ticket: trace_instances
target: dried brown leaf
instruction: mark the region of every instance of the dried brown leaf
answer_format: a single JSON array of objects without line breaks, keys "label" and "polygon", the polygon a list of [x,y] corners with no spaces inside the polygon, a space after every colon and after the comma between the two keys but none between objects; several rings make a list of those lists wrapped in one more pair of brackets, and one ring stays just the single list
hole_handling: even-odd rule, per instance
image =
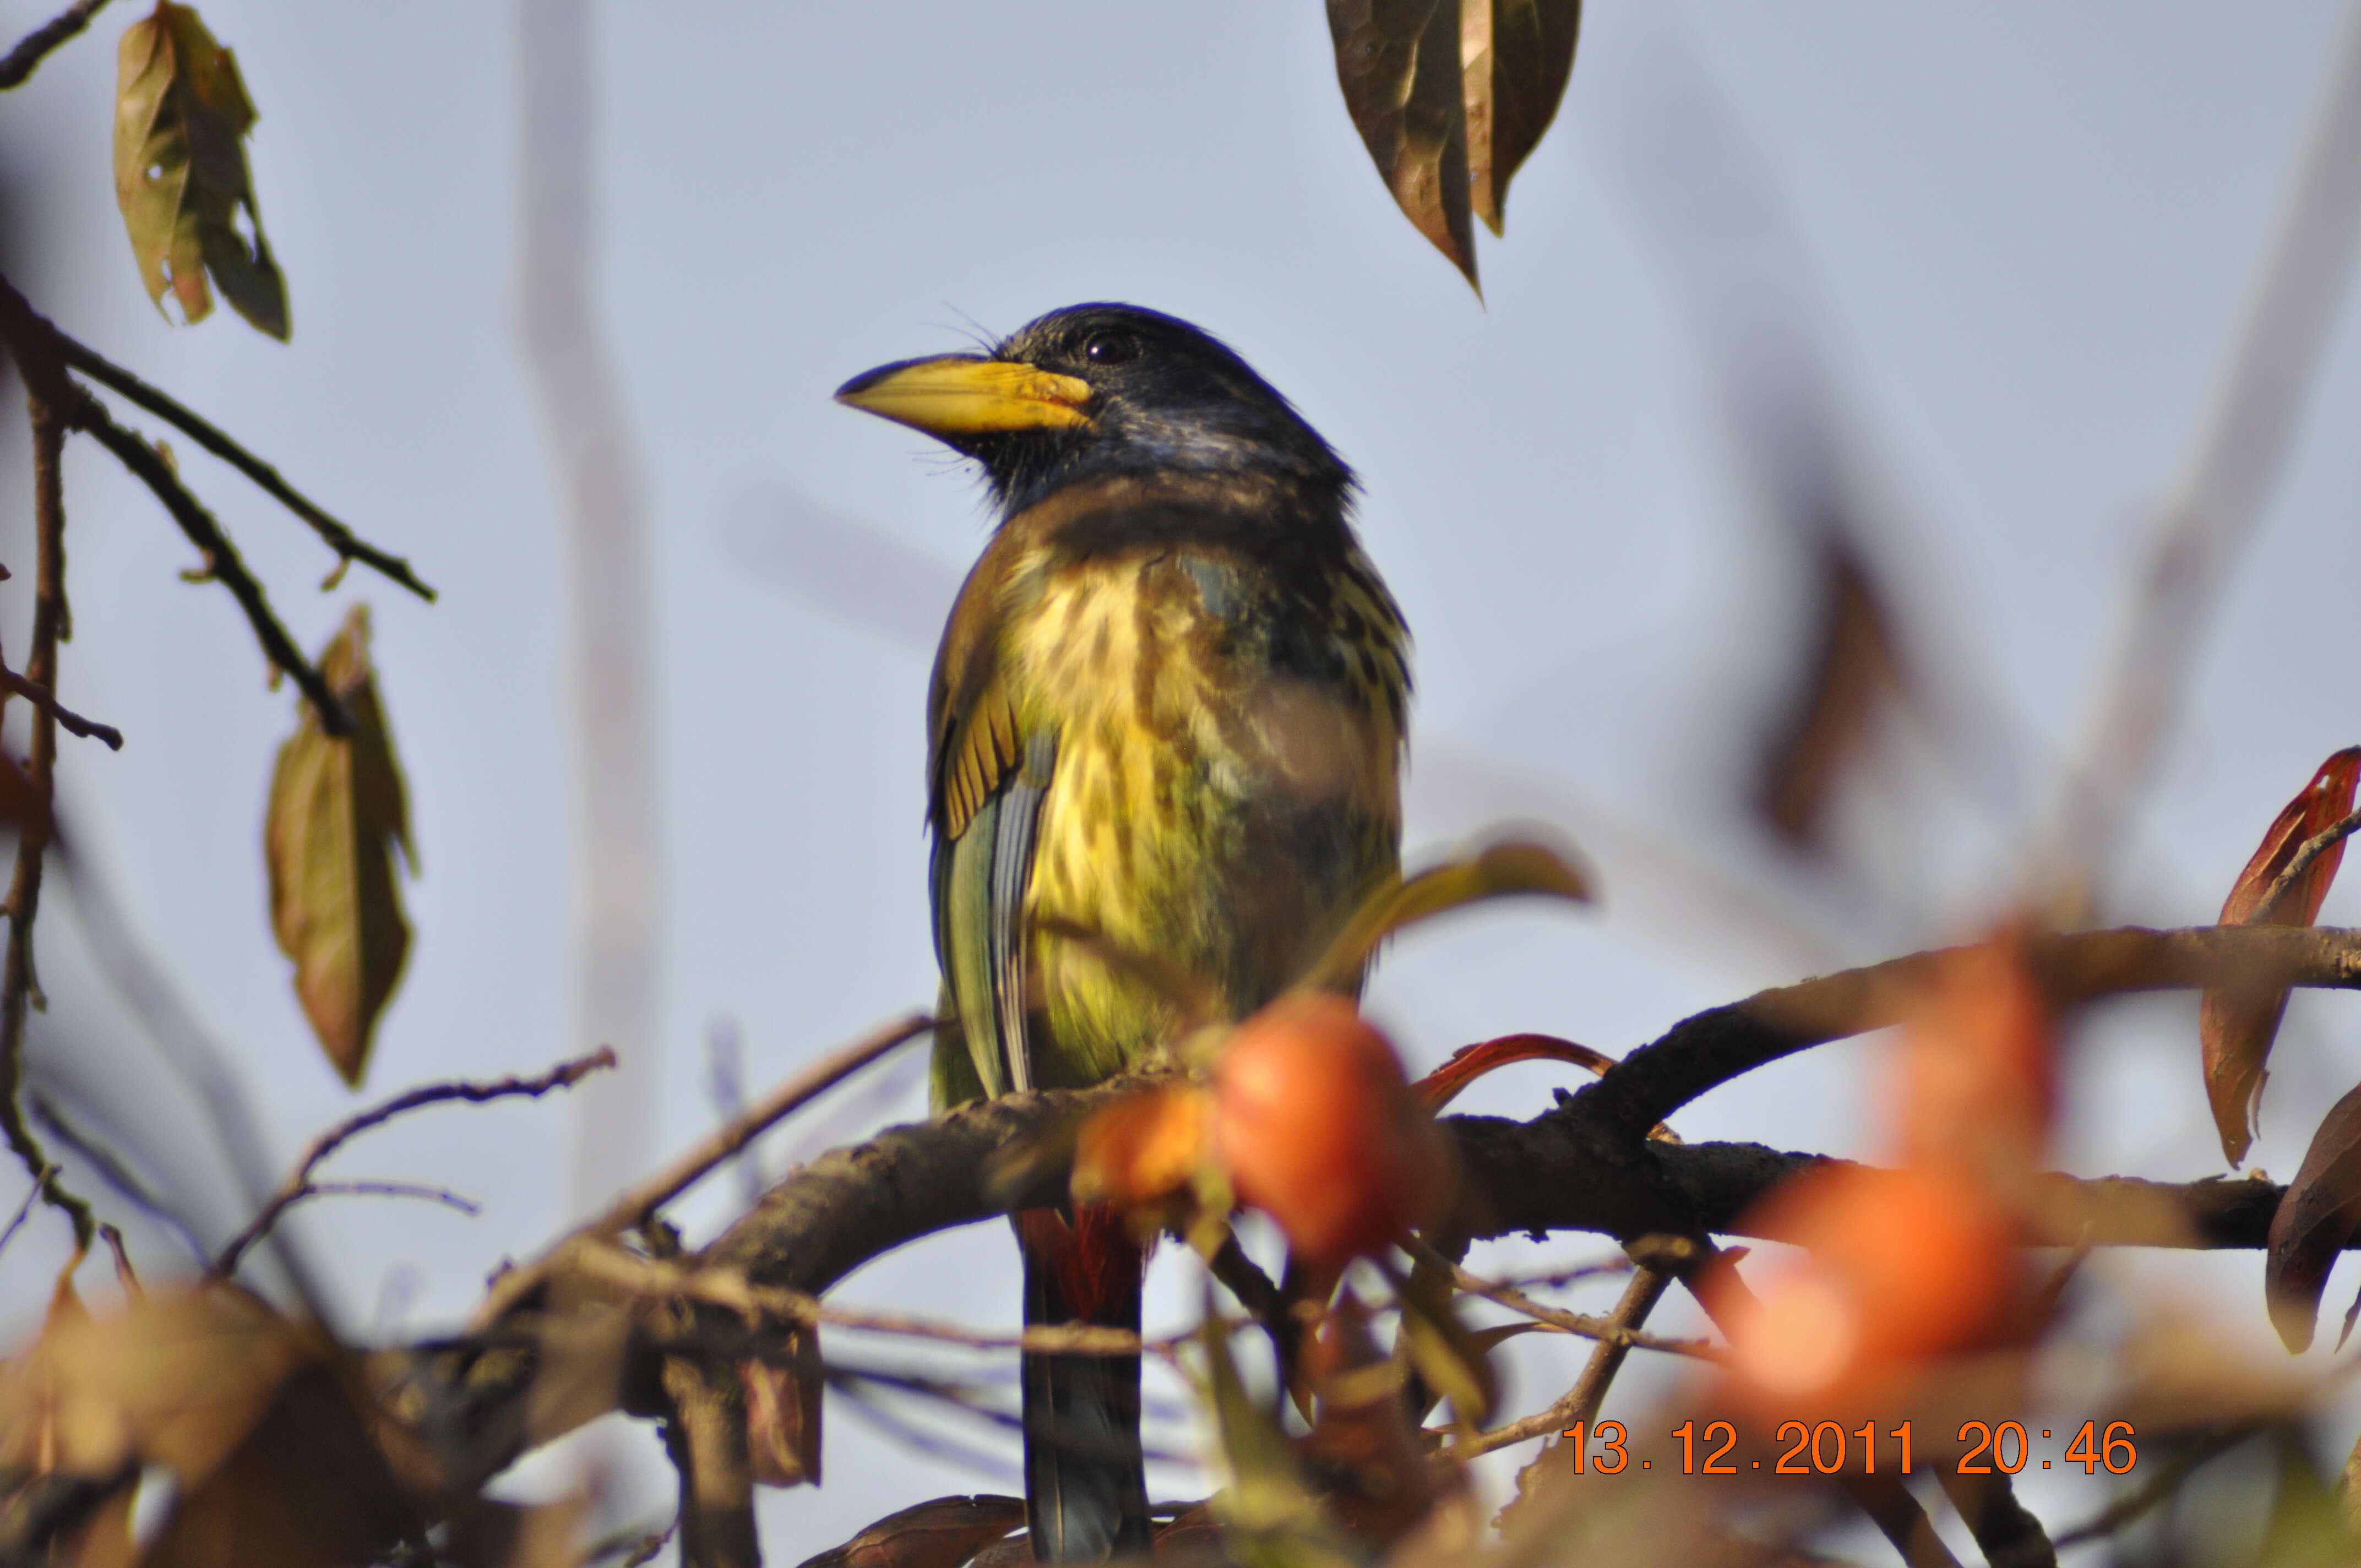
[{"label": "dried brown leaf", "polygon": [[[2321,765],[2311,783],[2279,812],[2234,886],[2222,910],[2220,924],[2312,925],[2342,861],[2344,846],[2339,842],[2314,860],[2296,886],[2268,915],[2259,908],[2268,891],[2307,840],[2328,828],[2353,809],[2357,780],[2361,782],[2361,747],[2336,751]],[[2251,1146],[2267,1063],[2290,994],[2283,989],[2233,987],[2206,991],[2201,1006],[2200,1040],[2208,1098],[2225,1157],[2233,1168],[2241,1162]]]},{"label": "dried brown leaf", "polygon": [[2266,1265],[2266,1294],[2273,1322],[2290,1351],[2301,1352],[2311,1344],[2320,1299],[2330,1271],[2341,1251],[2361,1227],[2361,1087],[2340,1099],[2320,1124],[2295,1178],[2283,1195],[2271,1223]]},{"label": "dried brown leaf", "polygon": [[822,1397],[826,1382],[818,1352],[817,1326],[792,1330],[784,1363],[749,1359],[738,1364],[747,1417],[749,1457],[755,1481],[782,1487],[821,1482]]},{"label": "dried brown leaf", "polygon": [[1779,837],[1801,849],[1819,848],[1828,809],[1847,776],[1864,759],[1879,704],[1908,691],[1893,621],[1864,561],[1848,542],[1831,537],[1818,552],[1819,599],[1806,674],[1773,723],[1755,786],[1756,809]]},{"label": "dried brown leaf", "polygon": [[1406,216],[1475,286],[1478,283],[1471,225],[1466,111],[1461,68],[1461,22],[1457,0],[1329,0],[1328,12],[1339,78],[1348,112],[1375,164]]},{"label": "dried brown leaf", "polygon": [[322,656],[320,668],[353,720],[350,737],[330,737],[308,705],[302,708],[297,731],[281,746],[272,781],[264,834],[275,932],[281,950],[295,962],[298,996],[328,1058],[347,1083],[357,1086],[365,1073],[375,1025],[398,984],[411,939],[392,861],[397,842],[413,875],[417,868],[401,771],[377,695],[369,660],[368,607],[357,604]]},{"label": "dried brown leaf", "polygon": [[1510,181],[1540,141],[1559,107],[1573,69],[1581,16],[1581,0],[1461,0],[1461,42],[1472,211],[1498,236],[1503,231],[1505,197]]},{"label": "dried brown leaf", "polygon": [[153,13],[128,27],[119,47],[114,159],[118,201],[144,283],[159,310],[168,290],[178,299],[186,320],[194,323],[211,310],[207,274],[242,316],[259,330],[283,340],[291,334],[285,285],[262,232],[243,141],[258,118],[231,53],[213,38],[192,8],[160,0]]},{"label": "dried brown leaf", "polygon": [[806,1560],[800,1568],[953,1568],[1025,1524],[1025,1504],[1021,1498],[989,1495],[941,1497],[902,1509],[869,1526],[846,1543]]},{"label": "dried brown leaf", "polygon": [[449,1558],[462,1568],[576,1568],[587,1559],[582,1526],[588,1510],[588,1499],[576,1496],[548,1505],[515,1505],[475,1497],[451,1512]]},{"label": "dried brown leaf", "polygon": [[575,1283],[560,1277],[553,1290],[553,1310],[538,1337],[534,1375],[525,1393],[522,1411],[523,1436],[528,1446],[557,1439],[617,1408],[625,1360],[634,1325],[629,1306],[618,1301],[569,1300]]},{"label": "dried brown leaf", "polygon": [[[0,1398],[0,1468],[53,1471],[95,1478],[157,1466],[171,1472],[178,1486],[171,1510],[139,1561],[164,1568],[225,1568],[248,1563],[321,1568],[367,1560],[420,1523],[384,1453],[355,1385],[327,1343],[233,1286],[152,1292],[114,1314],[56,1310],[39,1343],[6,1366]],[[82,1536],[71,1560],[84,1568],[128,1561],[127,1494]]]}]

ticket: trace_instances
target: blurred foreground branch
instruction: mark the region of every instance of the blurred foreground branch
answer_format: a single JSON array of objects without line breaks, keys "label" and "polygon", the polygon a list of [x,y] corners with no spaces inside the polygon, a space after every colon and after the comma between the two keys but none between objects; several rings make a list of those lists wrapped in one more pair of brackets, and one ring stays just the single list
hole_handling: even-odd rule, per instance
[{"label": "blurred foreground branch", "polygon": [[[1472,1238],[1575,1229],[1628,1239],[1695,1231],[1746,1235],[1748,1211],[1775,1185],[1825,1159],[1748,1144],[1667,1145],[1632,1133],[1660,1113],[1766,1060],[1895,1021],[1907,983],[1939,959],[1927,953],[1773,991],[1682,1023],[1558,1107],[1528,1122],[1474,1116],[1446,1118],[1466,1181],[1461,1224]],[[1085,1091],[1008,1095],[829,1153],[791,1174],[708,1246],[678,1261],[763,1289],[819,1295],[869,1259],[930,1233],[1066,1198],[1071,1132],[1082,1117],[1139,1087],[1136,1077]],[[380,1364],[400,1409],[437,1445],[454,1478],[468,1485],[503,1467],[527,1442],[555,1436],[538,1385],[549,1346],[588,1334],[616,1349],[605,1397],[567,1406],[574,1423],[617,1407],[649,1417],[664,1411],[658,1367],[693,1353],[697,1322],[710,1322],[718,1362],[745,1352],[742,1317],[718,1304],[697,1303],[686,1334],[674,1300],[662,1327],[631,1319],[627,1300],[573,1265],[586,1246],[614,1250],[611,1239],[582,1235],[501,1279],[472,1326],[475,1343],[392,1353]],[[2361,987],[2361,931],[2278,927],[2205,927],[2174,931],[2123,930],[2031,939],[2029,959],[2061,1001],[2166,987],[2202,988],[2238,975],[2300,986]],[[2261,1248],[2284,1189],[2255,1180],[2180,1183],[2044,1177],[2035,1245]]]}]

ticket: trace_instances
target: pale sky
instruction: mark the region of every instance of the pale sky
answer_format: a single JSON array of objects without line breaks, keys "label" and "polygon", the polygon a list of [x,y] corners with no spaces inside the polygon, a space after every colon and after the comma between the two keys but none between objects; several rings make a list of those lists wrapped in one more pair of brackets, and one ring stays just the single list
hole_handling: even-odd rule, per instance
[{"label": "pale sky", "polygon": [[[1772,981],[1973,930],[2011,886],[2023,831],[2081,716],[2149,521],[2202,412],[2339,28],[2335,5],[1593,3],[1565,112],[1514,186],[1478,302],[1395,212],[1345,116],[1312,0],[888,5],[602,5],[605,305],[651,496],[664,835],[662,1037],[615,1043],[655,1058],[654,1146],[676,1149],[711,1124],[705,1036],[732,1019],[758,1084],[933,993],[921,830],[925,628],[984,536],[981,491],[920,438],[829,402],[846,376],[1085,299],[1126,299],[1193,319],[1243,352],[1361,470],[1364,534],[1417,637],[1411,847],[1433,850],[1504,817],[1551,819],[1590,844],[1607,875],[1601,911],[1506,907],[1404,941],[1368,998],[1416,1069],[1492,1034],[1547,1029],[1620,1053],[1688,1013]],[[511,287],[515,38],[489,0],[344,7],[207,0],[261,111],[250,157],[296,327],[282,347],[231,316],[170,328],[143,296],[112,199],[107,148],[119,5],[0,105],[10,272],[62,326],[205,411],[444,591],[430,608],[357,569],[334,596],[313,591],[331,562],[300,524],[181,442],[182,465],[310,648],[366,596],[425,872],[405,890],[419,936],[362,1096],[346,1093],[313,1047],[268,928],[258,824],[272,753],[292,719],[226,595],[179,580],[188,550],[148,496],[80,444],[68,463],[73,619],[60,696],[129,736],[122,753],[67,745],[68,798],[171,982],[243,1070],[281,1165],[316,1128],[415,1080],[534,1071],[570,1053],[562,565],[554,486],[518,356]],[[1717,365],[1669,261],[1651,182],[1695,176],[1682,73],[1702,62],[1803,234],[1856,458],[1892,506],[1869,542],[1924,650],[2008,718],[2000,795],[1916,784],[1855,801],[1849,828],[1870,874],[1798,869],[1737,815],[1737,772],[1795,657],[1795,577],[1733,459]],[[2159,926],[2207,920],[2273,813],[2329,751],[2361,740],[2349,637],[2361,561],[2361,311],[2346,305],[2278,490],[2211,628],[2191,706],[2134,842],[2120,917]],[[559,1230],[566,1111],[546,1102],[423,1113],[349,1149],[335,1174],[440,1182],[486,1203],[481,1219],[384,1200],[324,1201],[294,1223],[354,1325],[417,1332],[464,1314],[490,1268]],[[2183,1179],[2218,1172],[2186,998],[2106,1011],[2076,1061],[2062,1165]],[[37,1073],[126,1132],[209,1224],[236,1222],[218,1161],[172,1137],[193,1115],[97,980],[61,902],[40,927],[52,1012],[34,1029]],[[1680,1133],[1867,1155],[1875,1044],[1856,1041],[1762,1073],[1686,1111]],[[1015,1481],[907,1451],[836,1409],[826,1488],[766,1500],[768,1550],[791,1563],[908,1501]],[[845,1300],[1013,1322],[1017,1285],[1005,1233],[983,1227],[890,1257],[843,1288]],[[2290,1175],[2320,1109],[2361,1074],[2346,998],[2302,997],[2290,1014],[2253,1164]],[[812,587],[813,517],[879,532],[914,564],[911,602]],[[921,1112],[912,1056],[881,1095],[854,1089],[770,1145],[774,1164]],[[4,638],[17,655],[28,576],[22,431],[0,444]],[[2242,1335],[2269,1344],[2255,1256],[2141,1263],[2227,1305]],[[63,1227],[38,1219],[0,1267],[9,1332],[35,1321]],[[1465,1108],[1531,1115],[1558,1080],[1536,1067],[1485,1086]],[[1555,1346],[1520,1357],[1511,1394],[1537,1409],[1577,1365]],[[1719,871],[1686,882],[1630,847],[1653,839]],[[736,1189],[718,1179],[681,1211],[708,1234]],[[12,38],[54,7],[7,0],[0,32]],[[173,1244],[141,1227],[133,1243],[160,1273]],[[2361,921],[2349,884],[2323,918]]]}]

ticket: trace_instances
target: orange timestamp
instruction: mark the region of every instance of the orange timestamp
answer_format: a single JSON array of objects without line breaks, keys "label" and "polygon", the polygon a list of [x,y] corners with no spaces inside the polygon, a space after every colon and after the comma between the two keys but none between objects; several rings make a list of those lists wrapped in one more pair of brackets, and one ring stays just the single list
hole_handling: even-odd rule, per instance
[{"label": "orange timestamp", "polygon": [[[1768,1462],[1750,1459],[1743,1466],[1730,1457],[1741,1438],[1732,1421],[1717,1420],[1699,1430],[1695,1420],[1685,1421],[1666,1435],[1679,1443],[1679,1471],[1686,1475],[1877,1474],[1883,1453],[1891,1473],[1909,1474],[1914,1468],[1912,1421],[1883,1429],[1873,1420],[1850,1430],[1836,1421],[1789,1420],[1776,1427],[1776,1444],[1787,1445]],[[2102,1424],[2092,1419],[2070,1434],[2064,1451],[2053,1459],[2037,1454],[2037,1441],[2021,1421],[1962,1423],[1954,1441],[1964,1446],[1952,1458],[1958,1475],[2018,1474],[2034,1459],[2041,1469],[2081,1464],[2086,1475],[2129,1473],[2136,1463],[2136,1431],[2128,1421]],[[1569,1441],[1576,1474],[1622,1475],[1631,1464],[1629,1430],[1619,1420],[1576,1423],[1560,1433]],[[2042,1428],[2038,1439],[2056,1442],[2057,1429]],[[1642,1458],[1637,1467],[1652,1470],[1653,1460]]]}]

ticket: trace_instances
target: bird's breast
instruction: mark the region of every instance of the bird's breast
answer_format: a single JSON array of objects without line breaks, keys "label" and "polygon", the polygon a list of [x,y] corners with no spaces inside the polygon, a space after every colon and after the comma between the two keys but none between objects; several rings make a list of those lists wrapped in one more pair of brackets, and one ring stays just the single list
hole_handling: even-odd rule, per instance
[{"label": "bird's breast", "polygon": [[[1073,922],[1199,974],[1242,1013],[1285,983],[1368,884],[1396,863],[1404,656],[1389,600],[1358,601],[1348,571],[1318,598],[1299,593],[1246,562],[1181,550],[1151,550],[1071,565],[1048,576],[1005,645],[1023,727],[1049,726],[1060,737],[1055,773],[1043,806],[1030,896],[1034,915]],[[1091,1011],[1123,1010],[1087,960],[1048,954],[1043,962],[1051,1011]]]}]

